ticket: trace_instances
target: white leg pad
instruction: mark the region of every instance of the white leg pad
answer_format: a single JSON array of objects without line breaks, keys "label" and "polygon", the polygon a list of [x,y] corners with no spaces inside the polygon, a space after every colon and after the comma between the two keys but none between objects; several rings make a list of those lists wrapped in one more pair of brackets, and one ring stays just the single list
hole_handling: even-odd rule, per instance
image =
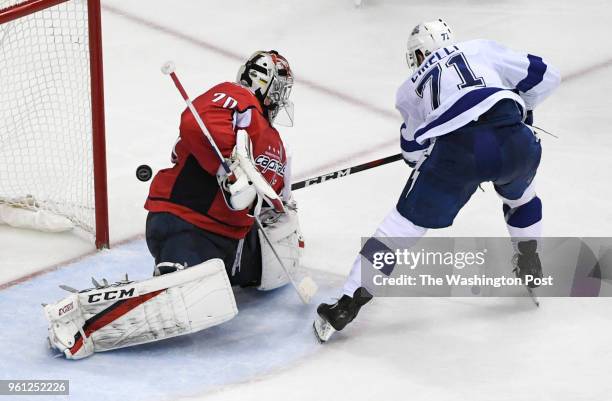
[{"label": "white leg pad", "polygon": [[[264,229],[269,238],[285,266],[291,272],[297,272],[300,265],[301,250],[303,245],[303,240],[300,232],[298,216],[296,211],[287,208],[286,213],[279,216],[278,220],[274,223],[266,226]],[[259,290],[271,290],[285,285],[290,281],[267,242],[259,232],[259,241],[261,246],[262,262],[262,275]]]},{"label": "white leg pad", "polygon": [[80,359],[97,352],[147,343],[199,331],[222,323],[233,318],[238,312],[233,292],[222,261],[218,259],[212,259],[199,265],[139,282],[121,282],[101,288],[87,290],[72,294],[58,303],[45,306],[45,313],[49,323],[49,343],[70,359]]}]

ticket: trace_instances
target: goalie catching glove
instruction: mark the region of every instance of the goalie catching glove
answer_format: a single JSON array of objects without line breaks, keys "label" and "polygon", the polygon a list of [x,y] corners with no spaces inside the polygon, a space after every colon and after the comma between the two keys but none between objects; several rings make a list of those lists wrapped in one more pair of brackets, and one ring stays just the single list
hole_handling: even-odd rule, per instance
[{"label": "goalie catching glove", "polygon": [[258,170],[252,156],[252,147],[250,139],[246,131],[240,130],[236,135],[236,145],[230,158],[230,169],[233,174],[228,176],[222,168],[217,176],[219,184],[225,193],[230,207],[235,210],[241,210],[249,208],[256,200],[259,195],[259,200],[264,200],[274,208],[274,210],[280,213],[285,211],[282,200]]}]

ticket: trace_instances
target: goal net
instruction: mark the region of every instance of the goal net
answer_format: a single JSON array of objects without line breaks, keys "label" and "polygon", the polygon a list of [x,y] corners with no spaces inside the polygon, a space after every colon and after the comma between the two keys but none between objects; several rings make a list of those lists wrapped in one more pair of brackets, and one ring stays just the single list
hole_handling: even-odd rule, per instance
[{"label": "goal net", "polygon": [[53,215],[57,222],[67,222],[95,236],[97,247],[108,246],[102,81],[99,0],[31,0],[27,1],[0,0],[0,206],[33,212]]}]

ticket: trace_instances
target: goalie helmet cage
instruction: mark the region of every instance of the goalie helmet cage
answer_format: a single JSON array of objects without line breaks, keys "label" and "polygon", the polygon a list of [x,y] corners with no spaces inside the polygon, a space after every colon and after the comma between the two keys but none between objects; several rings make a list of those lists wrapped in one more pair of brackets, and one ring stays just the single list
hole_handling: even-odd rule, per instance
[{"label": "goalie helmet cage", "polygon": [[0,203],[33,210],[42,209],[69,219],[76,226],[94,235],[97,248],[109,247],[108,211],[106,169],[100,0],[0,0]]}]

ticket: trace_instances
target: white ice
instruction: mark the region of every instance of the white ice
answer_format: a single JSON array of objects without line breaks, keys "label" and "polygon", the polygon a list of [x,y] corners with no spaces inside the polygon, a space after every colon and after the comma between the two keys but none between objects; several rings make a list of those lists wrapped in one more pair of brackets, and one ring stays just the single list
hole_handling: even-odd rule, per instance
[{"label": "white ice", "polygon": [[[130,391],[130,400],[143,400],[166,399],[199,394],[285,368],[318,351],[319,346],[307,321],[311,314],[311,307],[301,303],[296,293],[287,287],[275,291],[263,292],[253,289],[235,290],[240,315],[227,323],[189,336],[179,337],[137,347],[119,350],[79,361],[70,361],[49,350],[44,340],[47,324],[38,301],[55,302],[68,294],[57,286],[61,283],[80,288],[91,287],[91,276],[100,281],[102,275],[111,281],[120,279],[126,271],[130,272],[130,280],[140,280],[150,277],[152,266],[144,240],[116,247],[112,252],[104,252],[27,282],[4,290],[0,299],[0,318],[3,322],[0,379],[39,378],[70,380],[70,399],[96,401],[115,399],[121,391]],[[330,284],[324,281],[321,294],[315,300],[320,302],[333,294]]]},{"label": "white ice", "polygon": [[[606,43],[611,32],[612,5],[604,0],[567,1],[367,0],[357,10],[351,0],[271,1],[108,1],[103,2],[111,241],[115,243],[143,234],[147,185],[136,180],[135,168],[144,162],[156,169],[167,167],[183,104],[171,83],[158,70],[167,59],[173,59],[188,91],[194,95],[223,80],[233,80],[239,63],[232,55],[245,57],[258,48],[275,48],[286,55],[299,78],[292,97],[296,105],[296,127],[282,130],[294,152],[296,179],[398,152],[400,116],[393,109],[395,88],[406,78],[404,43],[412,27],[421,20],[445,17],[460,38],[490,38],[544,57],[559,68],[566,79],[559,90],[535,112],[536,123],[561,137],[543,136],[544,153],[537,180],[538,192],[544,203],[545,236],[608,236],[611,228],[610,187],[612,48]],[[216,331],[158,346],[97,355],[87,361],[74,363],[52,359],[44,347],[44,324],[38,304],[58,297],[57,283],[85,286],[89,274],[114,278],[124,271],[144,277],[152,266],[141,240],[0,292],[2,379],[20,371],[20,377],[70,375],[74,387],[87,386],[103,397],[105,389],[113,389],[118,398],[139,390],[150,399],[269,400],[353,399],[418,400],[607,400],[612,389],[608,372],[611,356],[612,302],[606,299],[544,299],[538,311],[525,299],[379,299],[364,308],[357,321],[326,346],[312,346],[307,335],[314,307],[302,308],[289,289],[261,301],[261,311],[253,308]],[[304,264],[334,277],[347,274],[362,237],[369,235],[395,202],[411,170],[399,163],[296,192],[307,245]],[[93,250],[89,241],[71,234],[50,235],[0,228],[0,284]],[[500,202],[487,184],[458,215],[454,227],[427,233],[440,236],[505,236]],[[259,312],[268,311],[266,331],[290,318],[301,335],[279,341],[274,351],[241,322],[251,322]],[[276,314],[272,305],[277,298],[279,308],[295,308],[295,313]],[[169,367],[168,386],[158,381],[163,366]],[[220,362],[211,370],[206,352],[213,352]],[[327,287],[322,295],[333,296],[335,292]],[[133,368],[140,376],[125,376]],[[221,381],[209,381],[217,373]]]}]

